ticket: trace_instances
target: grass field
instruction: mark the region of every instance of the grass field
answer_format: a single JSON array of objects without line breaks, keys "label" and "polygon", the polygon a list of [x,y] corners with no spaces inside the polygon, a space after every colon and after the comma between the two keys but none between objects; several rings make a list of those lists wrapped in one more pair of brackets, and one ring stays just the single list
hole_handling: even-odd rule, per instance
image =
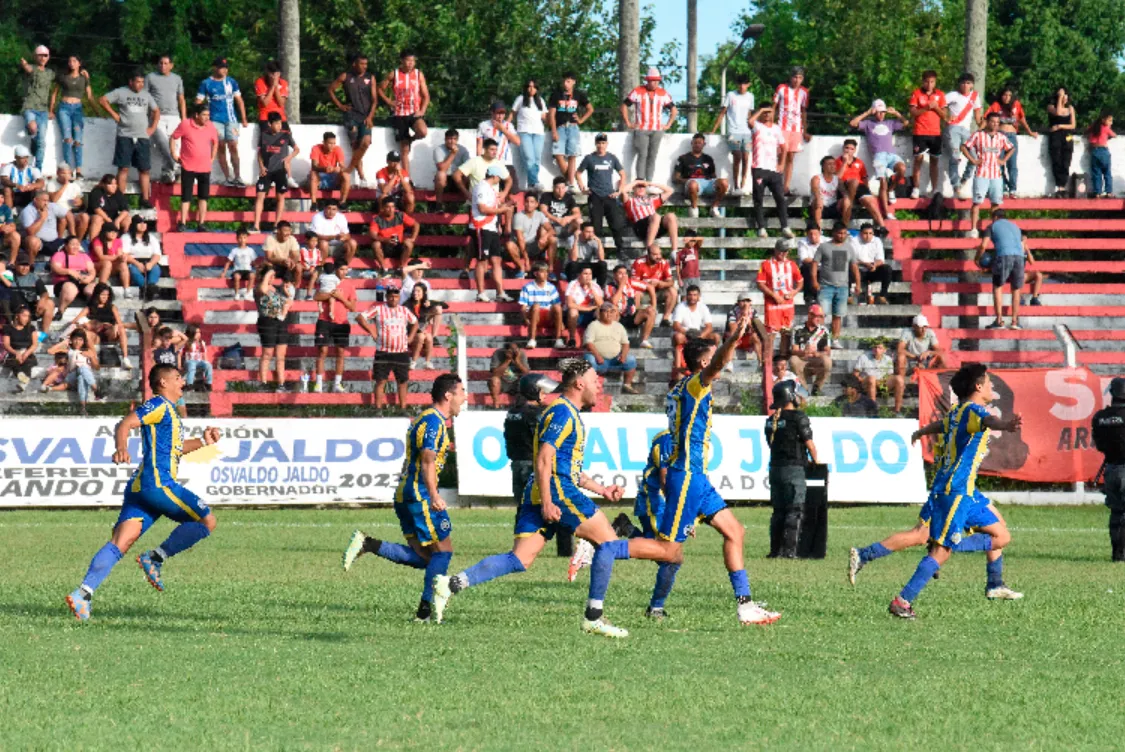
[{"label": "grass field", "polygon": [[[825,748],[1119,748],[1125,735],[1122,703],[1125,567],[1110,565],[1104,508],[1004,509],[1015,538],[1006,557],[1008,584],[1027,593],[1023,601],[989,603],[983,597],[984,555],[958,554],[917,601],[918,622],[893,621],[885,608],[920,559],[916,549],[866,567],[853,590],[843,578],[848,546],[865,544],[912,523],[913,508],[867,508],[832,510],[829,559],[822,562],[765,561],[767,509],[740,510],[748,529],[748,562],[755,596],[785,614],[773,627],[739,627],[715,532],[706,530],[687,545],[686,561],[668,605],[672,620],[654,625],[642,618],[656,568],[650,562],[617,562],[606,615],[633,633],[624,642],[586,636],[578,628],[588,577],[566,584],[566,560],[545,557],[528,573],[495,582],[454,598],[442,627],[412,624],[422,574],[365,555],[346,576],[339,567],[341,550],[355,526],[394,540],[398,533],[390,510],[223,511],[216,535],[165,566],[166,593],[151,590],[128,554],[96,596],[92,622],[77,624],[63,603],[115,519],[111,512],[13,512],[0,515],[0,636],[0,749],[527,749],[564,750]],[[454,511],[455,571],[510,545],[510,510]],[[141,543],[156,546],[171,526],[161,521]]]}]

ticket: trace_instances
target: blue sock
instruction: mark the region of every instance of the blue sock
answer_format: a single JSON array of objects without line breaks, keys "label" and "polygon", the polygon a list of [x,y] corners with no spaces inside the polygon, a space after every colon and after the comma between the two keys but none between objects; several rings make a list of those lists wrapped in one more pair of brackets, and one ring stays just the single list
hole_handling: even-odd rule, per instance
[{"label": "blue sock", "polygon": [[976,533],[965,538],[953,546],[953,550],[958,552],[990,551],[992,548],[992,537],[984,533]]},{"label": "blue sock", "polygon": [[894,552],[886,547],[880,542],[876,542],[859,550],[860,560],[865,563],[890,555]]},{"label": "blue sock", "polygon": [[928,554],[920,562],[910,580],[900,593],[901,597],[908,602],[912,603],[924,587],[932,580],[934,573],[940,569],[940,564]]},{"label": "blue sock", "polygon": [[403,544],[381,541],[376,555],[389,561],[415,568],[426,568],[427,562],[409,546]]},{"label": "blue sock", "polygon": [[510,551],[502,554],[498,554],[485,558],[455,577],[461,588],[483,584],[499,577],[514,573],[518,573],[526,571],[522,563],[514,553]]},{"label": "blue sock", "polygon": [[108,576],[112,569],[121,559],[123,554],[114,543],[110,542],[104,545],[93,557],[80,587],[92,594]]},{"label": "blue sock", "polygon": [[654,590],[650,602],[650,608],[657,609],[662,609],[673,587],[677,573],[681,565],[665,562],[659,564]]},{"label": "blue sock", "polygon": [[745,569],[729,572],[729,578],[736,598],[751,598],[751,590],[748,575]]},{"label": "blue sock", "polygon": [[601,609],[607,592],[612,573],[613,563],[616,559],[629,559],[628,540],[619,539],[606,542],[596,548],[590,567],[589,607],[597,610]]},{"label": "blue sock", "polygon": [[194,521],[180,524],[175,528],[164,542],[159,546],[159,554],[164,560],[188,549],[209,536],[210,531],[203,523]]},{"label": "blue sock", "polygon": [[1003,558],[1002,555],[994,561],[988,561],[986,565],[987,579],[987,588],[990,589],[1003,586],[1002,572],[1003,570]]},{"label": "blue sock", "polygon": [[425,569],[425,577],[422,598],[423,601],[432,602],[433,598],[433,580],[436,575],[443,575],[447,573],[450,561],[452,557],[452,552],[446,552],[436,551],[431,556],[430,560]]}]

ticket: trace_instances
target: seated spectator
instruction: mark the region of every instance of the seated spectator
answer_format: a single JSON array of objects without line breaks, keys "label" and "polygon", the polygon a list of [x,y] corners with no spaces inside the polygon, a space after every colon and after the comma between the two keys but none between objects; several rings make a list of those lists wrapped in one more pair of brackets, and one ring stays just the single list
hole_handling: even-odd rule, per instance
[{"label": "seated spectator", "polygon": [[[661,326],[671,326],[671,318],[679,297],[679,292],[671,272],[668,262],[663,259],[660,247],[653,242],[647,245],[646,255],[633,261],[632,276],[636,285],[643,285],[651,295],[663,296],[664,308]],[[655,307],[658,301],[650,297],[651,304]]]},{"label": "seated spectator", "polygon": [[898,373],[904,376],[910,376],[917,368],[930,369],[948,368],[945,354],[940,345],[935,332],[930,328],[927,317],[921,313],[914,317],[911,328],[903,331],[897,346],[896,356]]},{"label": "seated spectator", "polygon": [[258,176],[255,187],[254,221],[252,232],[259,233],[264,203],[272,185],[275,191],[276,201],[274,216],[274,227],[282,220],[284,209],[284,196],[288,191],[291,180],[291,164],[293,159],[300,151],[291,132],[283,129],[284,120],[277,111],[269,113],[266,129],[261,133],[257,152]]},{"label": "seated spectator", "polygon": [[[429,280],[424,278],[425,270],[431,268],[431,262],[427,259],[405,263],[399,271],[402,279],[401,292],[404,299],[410,300],[412,288],[416,285],[421,285],[425,287],[428,295],[432,294],[432,286]],[[434,304],[440,306],[440,302]]]},{"label": "seated spectator", "polygon": [[30,204],[35,194],[39,191],[44,189],[46,184],[39,169],[32,164],[30,151],[24,145],[17,145],[14,150],[14,160],[5,166],[0,174],[0,183],[3,187],[5,202],[14,210],[18,210]]},{"label": "seated spectator", "polygon": [[22,252],[15,260],[14,272],[9,290],[11,309],[15,310],[24,305],[30,310],[33,320],[38,320],[42,323],[39,328],[39,342],[45,341],[56,314],[56,307],[42,278],[33,271],[30,257]]},{"label": "seated spectator", "polygon": [[87,208],[90,218],[87,237],[91,240],[99,236],[104,224],[111,224],[117,226],[119,231],[123,233],[128,229],[131,219],[127,198],[118,185],[117,178],[111,174],[105,174],[87,197]]},{"label": "seated spectator", "polygon": [[413,185],[411,179],[403,167],[401,158],[398,152],[392,151],[386,155],[386,166],[375,173],[379,199],[392,198],[404,212],[410,213],[414,211],[415,205],[415,197]]},{"label": "seated spectator", "polygon": [[860,382],[862,389],[871,400],[875,401],[878,387],[885,387],[892,393],[894,401],[894,412],[896,417],[901,417],[905,380],[903,375],[896,372],[895,361],[886,351],[885,343],[881,340],[876,340],[872,347],[872,354],[861,353],[853,367],[853,374]]},{"label": "seated spectator", "polygon": [[567,322],[570,336],[567,345],[572,348],[578,347],[577,329],[586,327],[595,320],[599,306],[604,302],[604,295],[602,290],[593,279],[592,270],[587,266],[581,270],[577,279],[568,285],[566,294],[567,298]]},{"label": "seated spectator", "polygon": [[410,363],[409,347],[420,323],[410,309],[400,303],[400,291],[396,286],[391,285],[386,288],[384,304],[378,304],[357,316],[357,323],[376,341],[376,353],[372,368],[374,407],[378,410],[383,408],[385,399],[385,385],[393,373],[396,382],[399,408],[405,407],[408,394]]},{"label": "seated spectator", "polygon": [[476,302],[490,302],[484,290],[486,268],[491,268],[492,276],[497,295],[497,302],[513,302],[504,290],[502,260],[505,250],[501,240],[500,230],[501,220],[509,220],[515,208],[513,204],[505,204],[497,191],[497,186],[504,173],[502,165],[493,165],[488,168],[486,178],[472,189],[470,222],[470,263],[476,260],[475,277],[477,293]]},{"label": "seated spectator", "polygon": [[[756,278],[757,287],[764,294],[765,326],[766,336],[771,337],[776,333],[782,333],[782,351],[787,348],[789,333],[793,327],[795,314],[795,299],[802,286],[801,271],[795,262],[788,257],[792,241],[782,238],[775,242],[771,258],[762,262]],[[815,261],[812,269],[815,276]]]},{"label": "seated spectator", "polygon": [[810,391],[811,396],[816,396],[831,373],[832,361],[830,352],[831,336],[825,326],[825,315],[823,309],[817,304],[809,305],[807,318],[804,324],[794,330],[789,365],[803,385],[809,386],[806,373],[814,379]]},{"label": "seated spectator", "polygon": [[899,156],[894,147],[894,133],[908,126],[910,121],[893,108],[888,108],[883,99],[876,99],[868,110],[851,120],[850,126],[864,134],[869,150],[872,155],[872,167],[875,177],[879,180],[881,207],[887,220],[896,220],[895,216],[890,208],[897,200],[895,188],[905,183],[907,169],[905,161]]},{"label": "seated spectator", "polygon": [[186,336],[181,340],[176,340],[174,330],[167,326],[161,326],[153,332],[151,356],[155,365],[166,365],[181,369],[181,353],[187,343]]},{"label": "seated spectator", "polygon": [[209,358],[209,349],[200,327],[196,325],[187,326],[186,335],[188,342],[183,354],[186,388],[192,388],[195,384],[195,378],[198,371],[201,375],[203,380],[199,388],[206,391],[212,391],[213,368]]},{"label": "seated spectator", "polygon": [[397,209],[393,196],[383,196],[379,202],[379,211],[374,217],[370,225],[373,255],[377,273],[381,276],[392,276],[391,270],[385,268],[385,263],[388,258],[402,266],[410,260],[420,231],[420,224],[411,217]]},{"label": "seated spectator", "polygon": [[521,290],[519,300],[524,321],[528,327],[528,336],[527,349],[537,348],[537,335],[541,327],[545,329],[548,322],[545,315],[549,314],[554,324],[556,338],[555,349],[562,349],[566,344],[563,338],[563,321],[561,300],[555,285],[548,281],[549,268],[545,262],[539,261],[532,265],[532,280],[525,284]]},{"label": "seated spectator", "polygon": [[551,192],[543,192],[539,202],[541,212],[545,215],[553,230],[559,247],[569,247],[580,229],[582,221],[581,211],[572,195],[568,192],[566,178],[561,175],[554,179]]},{"label": "seated spectator", "polygon": [[549,269],[557,260],[557,242],[549,220],[541,210],[538,196],[532,192],[524,195],[524,210],[514,214],[512,222],[512,232],[507,244],[509,256],[515,260],[521,271],[516,274],[518,278],[527,277],[533,263],[540,261],[547,263]]},{"label": "seated spectator", "polygon": [[421,283],[411,286],[409,294],[403,294],[407,301],[403,304],[415,317],[419,323],[409,343],[411,350],[410,370],[420,367],[421,359],[425,358],[425,369],[435,370],[432,358],[434,342],[440,322],[443,308],[440,303],[432,303],[429,298],[430,286],[423,279]]},{"label": "seated spectator", "polygon": [[348,196],[351,189],[351,178],[343,150],[336,142],[336,135],[331,131],[325,131],[322,136],[322,142],[313,146],[310,153],[309,192],[313,206],[319,206],[319,192],[340,190],[340,209],[346,213]]},{"label": "seated spectator", "polygon": [[[1001,329],[1005,327],[1002,304],[1003,286],[1009,284],[1011,295],[1011,329],[1021,329],[1019,321],[1021,297],[1020,292],[1025,280],[1025,259],[1028,264],[1034,264],[1034,258],[1018,226],[1006,218],[1006,213],[1003,209],[997,208],[992,210],[992,223],[980,241],[974,261],[984,270],[991,270],[995,319],[988,329]],[[990,241],[995,251],[986,258],[985,251]],[[1038,299],[1036,286],[1032,302],[1033,306]]]},{"label": "seated spectator", "polygon": [[0,245],[8,249],[7,263],[12,265],[18,255],[21,243],[21,237],[15,222],[16,216],[1,194],[0,197]]},{"label": "seated spectator", "polygon": [[445,191],[451,175],[458,171],[471,158],[467,148],[459,144],[459,133],[455,128],[450,128],[445,132],[444,143],[434,148],[433,155],[435,166],[435,178],[434,182],[435,200],[439,204],[446,200]]},{"label": "seated spectator", "polygon": [[836,172],[840,181],[841,205],[841,218],[846,224],[850,223],[853,209],[857,203],[867,210],[881,235],[885,234],[885,228],[882,216],[877,200],[871,193],[868,185],[869,179],[866,165],[856,154],[858,141],[849,138],[844,141],[842,153],[836,160]]},{"label": "seated spectator", "polygon": [[789,369],[788,358],[782,354],[778,353],[773,356],[771,371],[775,384],[786,381],[791,381],[799,387],[799,394],[805,391],[798,376]]},{"label": "seated spectator", "polygon": [[594,278],[598,285],[604,288],[607,282],[608,272],[604,247],[600,238],[596,235],[594,226],[590,221],[582,224],[579,234],[569,252],[569,258],[564,270],[564,275],[568,281],[576,280],[582,269],[588,268],[592,270]]},{"label": "seated spectator", "polygon": [[135,167],[139,174],[140,209],[151,209],[151,139],[160,121],[160,110],[150,92],[145,89],[145,72],[137,68],[130,77],[127,85],[118,88],[100,97],[98,103],[117,124],[113,163],[118,168],[117,181],[122,193],[126,192],[129,169]]},{"label": "seated spectator", "polygon": [[[656,293],[654,287],[633,280],[629,268],[624,265],[618,265],[613,272],[613,284],[606,288],[606,300],[613,303],[617,308],[620,321],[627,331],[641,330],[639,346],[644,349],[654,349],[649,339],[656,322]],[[642,306],[642,296],[648,292],[648,306]]]},{"label": "seated spectator", "polygon": [[32,256],[53,254],[61,248],[66,237],[67,217],[68,212],[61,206],[51,203],[48,192],[42,189],[36,193],[33,201],[21,210],[19,217],[19,224],[24,237],[23,244],[25,250]]},{"label": "seated spectator", "polygon": [[[654,244],[658,237],[665,235],[669,236],[672,258],[676,254],[679,245],[678,236],[678,223],[676,215],[670,211],[661,216],[658,211],[661,207],[673,194],[673,189],[664,185],[636,180],[628,190],[623,188],[621,193],[628,196],[624,201],[624,207],[627,220],[631,223],[635,235],[644,242],[646,246]],[[649,190],[650,186],[660,190],[660,196],[653,197]]]},{"label": "seated spectator", "polygon": [[606,301],[599,306],[596,320],[587,325],[584,335],[584,343],[587,351],[584,356],[597,373],[602,376],[612,372],[623,372],[622,392],[629,394],[638,394],[633,385],[637,366],[636,359],[629,351],[629,340],[625,329],[618,320],[618,309],[614,303]]},{"label": "seated spectator", "polygon": [[452,173],[454,183],[466,201],[471,201],[471,192],[478,184],[486,179],[488,170],[494,166],[500,171],[499,194],[502,201],[507,199],[510,190],[513,182],[510,172],[503,162],[497,158],[498,148],[497,142],[492,139],[486,139],[482,145],[482,153],[467,160]]},{"label": "seated spectator", "polygon": [[67,388],[66,380],[67,364],[68,358],[66,352],[58,352],[54,354],[54,362],[45,372],[41,387],[41,392],[58,391],[65,391]]},{"label": "seated spectator", "polygon": [[693,285],[685,289],[685,299],[677,305],[672,316],[674,359],[673,381],[684,366],[682,350],[684,344],[691,338],[698,338],[719,341],[714,331],[710,310],[701,301],[700,287]]},{"label": "seated spectator", "polygon": [[[758,321],[758,313],[753,308],[751,292],[744,292],[739,295],[737,304],[728,311],[725,328],[725,336],[730,337],[738,327],[740,321],[745,318],[750,318],[753,323]],[[756,329],[761,327],[751,326],[745,333],[736,346],[736,351],[752,352],[761,363],[763,342]],[[727,366],[727,371],[734,372],[733,357]]]},{"label": "seated spectator", "polygon": [[[221,273],[221,278],[225,279],[229,271],[233,270],[234,300],[250,300],[255,284],[255,273],[254,268],[257,258],[256,250],[248,245],[249,231],[245,226],[241,226],[236,232],[236,247],[232,248],[228,255],[227,261]],[[288,264],[276,264],[267,256],[267,263],[271,264],[276,274],[277,267],[280,266],[286,271],[278,276],[284,280],[288,274],[289,268]]]},{"label": "seated spectator", "polygon": [[6,322],[3,328],[2,348],[7,356],[3,361],[3,367],[17,379],[17,392],[26,391],[33,370],[37,364],[36,353],[40,344],[30,310],[26,305],[21,305],[16,310],[12,319]]},{"label": "seated spectator", "polygon": [[63,163],[57,167],[56,176],[47,181],[46,189],[51,202],[67,212],[66,221],[66,235],[76,235],[84,238],[89,224],[89,217],[85,210],[85,201],[82,189],[72,178],[71,169],[67,164]]},{"label": "seated spectator", "polygon": [[672,256],[678,286],[683,290],[692,285],[698,286],[701,284],[700,267],[699,263],[701,255],[703,239],[694,234],[684,238],[684,247]]},{"label": "seated spectator", "polygon": [[754,113],[749,120],[753,138],[752,165],[751,169],[753,197],[758,236],[762,238],[768,237],[765,215],[764,199],[767,189],[773,197],[783,237],[788,239],[795,237],[788,226],[788,208],[786,192],[780,166],[787,163],[787,136],[774,121],[774,113],[772,107],[763,107]]},{"label": "seated spectator", "polygon": [[58,302],[57,309],[60,313],[65,311],[74,300],[81,295],[88,301],[98,280],[93,260],[82,248],[81,241],[72,235],[66,241],[62,248],[52,255],[50,265],[54,295]]},{"label": "seated spectator", "polygon": [[[611,234],[615,243],[615,249],[618,260],[625,261],[629,256],[626,251],[623,233],[626,219],[619,199],[627,184],[624,168],[616,155],[608,152],[608,137],[604,132],[595,135],[595,152],[584,156],[577,168],[576,177],[581,192],[588,195],[588,211],[596,236],[603,237],[604,222],[608,219]],[[618,181],[614,185],[615,174]],[[587,178],[584,182],[583,172]]]},{"label": "seated spectator", "polygon": [[[146,301],[157,296],[157,285],[161,277],[161,269],[160,264],[162,257],[160,242],[149,228],[149,221],[141,215],[136,215],[133,219],[129,231],[123,238],[123,250],[131,283],[141,289],[142,299]],[[130,289],[126,288],[125,299],[132,297]]]},{"label": "seated spectator", "polygon": [[170,150],[173,161],[181,165],[181,204],[176,232],[186,232],[193,189],[197,200],[196,225],[201,232],[205,227],[210,189],[210,178],[212,166],[220,147],[218,131],[210,121],[210,112],[208,104],[193,104],[191,117],[180,122],[170,136]]},{"label": "seated spectator", "polygon": [[522,376],[530,372],[530,368],[527,358],[526,353],[522,351],[518,344],[510,342],[495,350],[490,359],[488,386],[493,409],[500,409],[500,395],[505,394],[512,398],[517,394],[519,381]]},{"label": "seated spectator", "polygon": [[[325,203],[324,208],[312,217],[309,227],[321,240],[322,248],[330,251],[335,262],[349,266],[359,246],[351,235],[346,216],[340,212],[338,201],[329,198]],[[294,239],[292,245],[293,266],[296,266],[299,249]],[[278,225],[279,231],[282,224],[288,224],[283,222]]]},{"label": "seated spectator", "polygon": [[802,290],[805,301],[816,301],[816,292],[812,283],[812,264],[817,249],[822,241],[821,226],[810,220],[806,228],[805,235],[797,241],[797,261],[802,279]]},{"label": "seated spectator", "polygon": [[[70,335],[68,339],[61,341],[46,351],[53,356],[60,353],[65,354],[67,361],[63,383],[77,390],[81,414],[85,415],[88,401],[104,402],[105,398],[101,396],[97,383],[96,372],[100,366],[95,348],[89,344],[86,332],[77,328]],[[54,385],[45,381],[41,391],[50,391]]]},{"label": "seated spectator", "polygon": [[820,245],[813,260],[812,274],[814,282],[814,288],[818,293],[820,306],[832,315],[832,349],[842,349],[842,344],[839,339],[843,318],[846,314],[849,291],[849,279],[855,276],[855,246],[851,239],[846,225],[838,220],[833,226],[831,239]]},{"label": "seated spectator", "polygon": [[840,219],[842,215],[842,205],[840,201],[840,182],[837,174],[836,159],[830,156],[824,156],[820,162],[821,171],[810,179],[810,194],[812,202],[810,210],[810,225],[814,224],[819,227],[824,219]]},{"label": "seated spectator", "polygon": [[94,262],[99,282],[108,283],[111,277],[115,276],[123,288],[128,288],[129,277],[127,260],[123,252],[123,243],[116,226],[108,225],[103,227],[101,234],[89,244],[89,254]]},{"label": "seated spectator", "polygon": [[697,132],[692,138],[689,152],[678,157],[673,174],[673,182],[682,186],[684,194],[690,200],[689,217],[699,217],[698,203],[700,197],[712,197],[711,214],[715,217],[721,217],[719,206],[729,189],[729,182],[724,178],[717,178],[714,159],[703,151],[706,143],[706,135]]},{"label": "seated spectator", "polygon": [[91,347],[95,348],[102,342],[115,340],[120,348],[122,368],[132,369],[133,365],[128,356],[129,352],[127,334],[118,309],[114,302],[114,297],[111,287],[104,283],[98,283],[86,305],[74,319],[77,325],[86,330]]},{"label": "seated spectator", "polygon": [[987,116],[984,128],[975,132],[961,147],[961,151],[975,167],[973,182],[970,237],[979,238],[978,224],[980,207],[986,197],[990,200],[992,207],[996,208],[1002,205],[1004,196],[1003,168],[1013,152],[1012,146],[999,130],[999,113],[993,112]]},{"label": "seated spectator", "polygon": [[[276,357],[276,393],[287,393],[285,374],[285,360],[290,339],[287,320],[293,303],[293,288],[290,284],[274,285],[277,278],[274,267],[264,266],[254,289],[254,298],[257,311],[257,332],[261,348],[258,371],[258,381],[266,391],[271,390],[270,373],[271,360]],[[318,363],[318,378],[314,391],[321,392],[323,377],[323,362],[329,337],[324,336],[320,319],[318,319],[314,343],[319,348]],[[338,351],[337,370],[337,385],[342,374],[343,351]],[[346,348],[348,327],[340,336]],[[344,391],[339,387],[334,391]]]},{"label": "seated spectator", "polygon": [[862,385],[859,379],[854,374],[849,374],[843,379],[844,395],[835,399],[835,404],[840,410],[843,417],[860,418],[878,418],[878,407],[875,401],[861,391]]},{"label": "seated spectator", "polygon": [[[876,237],[873,226],[868,222],[861,226],[859,240],[855,245],[856,264],[859,277],[858,284],[861,289],[857,291],[860,295],[861,304],[871,305],[875,303],[887,304],[887,297],[891,280],[891,270],[885,259],[885,247],[882,239]],[[880,292],[877,300],[871,293],[870,286],[873,281],[880,283]]]},{"label": "seated spectator", "polygon": [[320,268],[323,261],[319,238],[314,232],[307,232],[305,245],[301,247],[299,252],[300,256],[299,264],[294,282],[295,286],[304,288],[306,301],[312,299],[320,273]]},{"label": "seated spectator", "polygon": [[548,114],[547,105],[539,92],[536,79],[528,79],[521,94],[517,97],[512,106],[512,111],[516,118],[516,131],[519,137],[520,164],[523,169],[525,180],[525,190],[530,193],[544,191],[543,187],[539,182],[539,172],[545,132],[545,125]]}]

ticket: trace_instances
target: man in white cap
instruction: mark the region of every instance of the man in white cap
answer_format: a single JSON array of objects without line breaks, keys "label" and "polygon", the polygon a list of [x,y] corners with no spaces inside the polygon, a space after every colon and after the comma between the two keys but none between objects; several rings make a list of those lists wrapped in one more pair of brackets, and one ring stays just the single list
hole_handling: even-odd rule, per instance
[{"label": "man in white cap", "polygon": [[908,376],[917,368],[939,369],[947,367],[944,353],[940,346],[935,332],[930,328],[927,317],[923,314],[919,314],[914,317],[911,328],[903,331],[897,346],[896,356],[898,373]]},{"label": "man in white cap", "polygon": [[514,205],[503,201],[496,188],[509,173],[502,164],[493,164],[486,169],[485,178],[473,187],[471,194],[470,239],[472,254],[469,259],[476,258],[475,278],[477,293],[476,302],[490,302],[485,292],[485,268],[491,268],[498,302],[514,302],[504,291],[502,261],[506,250],[500,236],[500,222],[510,223]]},{"label": "man in white cap", "polygon": [[35,166],[42,170],[45,155],[50,106],[50,94],[56,78],[55,71],[47,67],[50,56],[49,48],[40,44],[35,50],[35,63],[29,63],[26,59],[20,58],[20,66],[24,74],[25,82],[25,94],[21,108],[25,122],[26,130],[31,141],[31,149],[35,158]]},{"label": "man in white cap", "polygon": [[14,161],[4,166],[3,171],[0,175],[0,185],[2,185],[5,202],[13,211],[17,211],[25,206],[30,204],[36,192],[44,188],[45,184],[40,171],[32,165],[30,159],[31,153],[26,146],[17,145],[14,150]]},{"label": "man in white cap", "polygon": [[874,174],[880,181],[880,208],[888,220],[896,219],[889,206],[895,203],[896,199],[893,188],[906,180],[906,164],[903,158],[896,153],[894,146],[894,133],[909,125],[909,121],[893,108],[888,108],[883,99],[875,99],[868,110],[852,119],[849,125],[864,134],[869,150],[872,155],[872,167]]},{"label": "man in white cap", "polygon": [[[633,146],[636,157],[636,179],[653,182],[657,156],[664,131],[674,122],[677,116],[677,111],[672,98],[661,85],[662,77],[657,67],[650,67],[645,77],[645,83],[632,90],[619,107],[626,130],[633,130]],[[634,109],[634,117],[630,119],[629,108],[631,104]],[[662,119],[665,111],[669,112],[667,120]]]}]

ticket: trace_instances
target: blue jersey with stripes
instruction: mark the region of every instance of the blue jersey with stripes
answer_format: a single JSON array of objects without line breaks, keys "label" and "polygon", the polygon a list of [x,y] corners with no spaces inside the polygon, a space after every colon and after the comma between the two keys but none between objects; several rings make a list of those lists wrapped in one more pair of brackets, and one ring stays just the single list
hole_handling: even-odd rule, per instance
[{"label": "blue jersey with stripes", "polygon": [[673,449],[674,444],[672,434],[666,430],[655,435],[652,441],[636,499],[636,509],[663,509],[663,492],[660,471],[667,468]]},{"label": "blue jersey with stripes", "polygon": [[953,407],[944,420],[943,443],[943,456],[935,477],[934,489],[939,493],[946,495],[972,495],[975,491],[975,484],[978,468],[986,455],[990,431],[984,425],[984,419],[990,415],[985,407],[972,402],[966,402]]},{"label": "blue jersey with stripes", "polygon": [[445,463],[450,443],[445,417],[436,407],[430,407],[422,412],[411,424],[407,434],[406,451],[401,478],[396,495],[396,501],[406,501],[428,499],[429,495],[422,460],[424,450],[428,450],[436,453],[435,470],[439,475]]},{"label": "blue jersey with stripes", "polygon": [[202,98],[209,103],[210,116],[212,121],[218,123],[233,123],[238,121],[233,103],[236,95],[240,95],[239,84],[232,78],[228,76],[218,80],[212,77],[208,77],[201,82],[197,94],[197,99]]},{"label": "blue jersey with stripes", "polygon": [[136,408],[135,413],[141,423],[142,453],[141,463],[132,478],[131,487],[134,492],[159,488],[176,483],[179,461],[183,453],[183,424],[174,404],[163,396],[155,396]]},{"label": "blue jersey with stripes", "polygon": [[705,472],[706,459],[709,455],[713,393],[710,385],[704,385],[701,379],[702,372],[681,379],[666,396],[666,411],[669,422],[669,430],[675,442],[669,464],[670,469],[700,473]]},{"label": "blue jersey with stripes", "polygon": [[[555,454],[552,472],[552,482],[559,486],[573,489],[578,487],[583,465],[583,456],[586,434],[584,425],[577,407],[564,397],[560,397],[544,410],[540,416],[533,446],[533,459],[537,463],[541,446],[548,444],[554,448]],[[533,474],[531,504],[541,504],[537,478]]]}]

